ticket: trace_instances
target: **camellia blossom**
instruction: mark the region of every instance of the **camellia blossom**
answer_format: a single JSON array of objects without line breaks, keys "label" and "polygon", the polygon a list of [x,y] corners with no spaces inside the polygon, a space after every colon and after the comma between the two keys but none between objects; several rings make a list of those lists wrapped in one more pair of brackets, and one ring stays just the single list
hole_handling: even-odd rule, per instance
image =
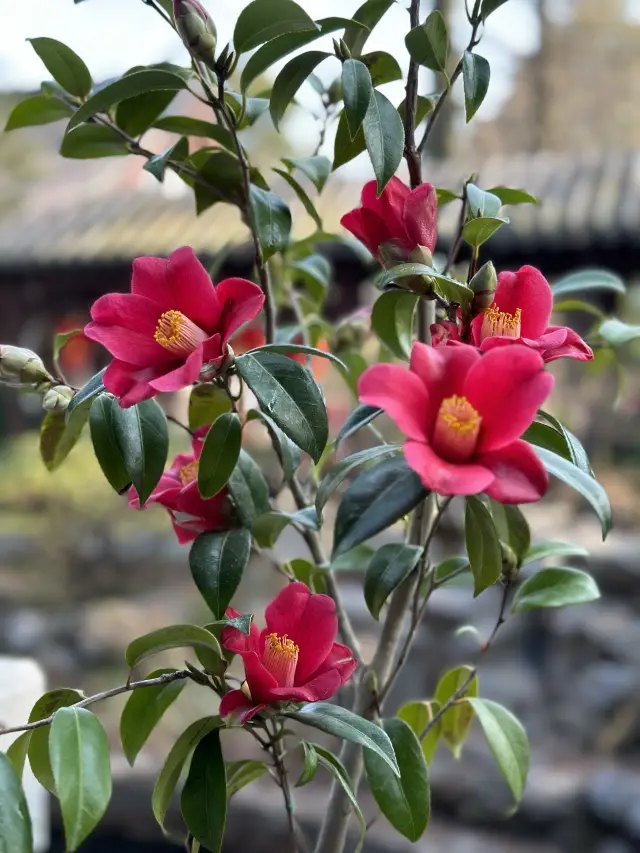
[{"label": "camellia blossom", "polygon": [[425,487],[442,495],[470,495],[483,492],[501,503],[520,503],[536,501],[547,491],[548,475],[531,446],[520,437],[533,421],[537,411],[552,390],[553,378],[545,369],[539,353],[520,345],[495,349],[483,355],[474,347],[463,345],[435,348],[417,342],[412,349],[409,370],[399,365],[381,364],[370,367],[359,379],[359,398],[364,403],[383,408],[406,436],[404,452],[408,465],[418,473]]},{"label": "camellia blossom", "polygon": [[[569,327],[548,325],[553,310],[553,296],[550,286],[540,271],[531,266],[522,266],[518,272],[503,272],[498,275],[498,281],[493,302],[487,309],[472,320],[469,341],[484,351],[497,347],[519,343],[538,351],[546,363],[562,357],[568,357],[583,361],[593,360],[593,352],[581,337]],[[443,321],[431,327],[434,346],[463,341],[458,326],[451,321]]]},{"label": "camellia blossom", "polygon": [[[367,182],[362,191],[362,206],[352,210],[341,218],[341,224],[366,246],[370,253],[384,265],[394,265],[408,260],[431,263],[430,255],[434,252],[437,235],[437,201],[435,189],[430,183],[424,183],[412,191],[398,177],[392,177],[378,198],[376,181]],[[424,257],[417,247],[428,248],[429,257]],[[412,258],[413,250],[418,250]]]},{"label": "camellia blossom", "polygon": [[[165,507],[169,512],[179,543],[185,544],[193,540],[201,533],[207,531],[224,530],[238,526],[227,490],[226,488],[211,499],[203,499],[198,490],[197,481],[199,460],[204,439],[209,427],[203,427],[195,432],[192,441],[192,453],[188,454],[183,453],[176,456],[170,468],[165,471],[145,504],[157,503]],[[133,486],[129,492],[129,505],[140,510],[140,501],[136,490]]]},{"label": "camellia blossom", "polygon": [[217,372],[227,357],[229,338],[245,323],[255,318],[262,309],[264,295],[258,286],[243,278],[228,278],[214,286],[207,272],[189,246],[173,251],[169,258],[141,257],[134,261],[130,294],[109,293],[99,298],[91,309],[92,321],[85,328],[86,336],[103,344],[114,357],[103,377],[104,386],[119,399],[121,407],[128,407],[162,392],[176,391],[190,385],[200,377],[209,378]]},{"label": "camellia blossom", "polygon": [[[338,626],[334,600],[327,595],[313,594],[304,583],[296,582],[288,585],[268,605],[265,612],[266,628],[261,631],[253,622],[249,636],[232,627],[226,627],[221,634],[222,646],[243,658],[246,681],[242,688],[227,692],[221,700],[220,714],[223,718],[235,714],[243,724],[269,705],[290,702],[309,702],[328,699],[349,680],[357,665],[352,653],[348,647],[335,642]],[[228,608],[227,617],[235,617],[241,615],[236,611]]]}]

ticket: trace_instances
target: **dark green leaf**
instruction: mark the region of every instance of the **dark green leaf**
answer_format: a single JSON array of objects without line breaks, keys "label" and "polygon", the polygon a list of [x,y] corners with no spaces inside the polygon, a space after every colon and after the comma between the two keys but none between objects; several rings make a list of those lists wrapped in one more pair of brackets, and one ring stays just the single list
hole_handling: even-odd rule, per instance
[{"label": "dark green leaf", "polygon": [[323,60],[332,55],[324,51],[311,51],[292,58],[279,73],[275,79],[271,93],[270,104],[270,111],[274,126],[278,129],[280,121],[299,88],[314,70]]},{"label": "dark green leaf", "polygon": [[347,59],[342,66],[342,83],[344,106],[351,137],[353,138],[364,121],[373,93],[372,79],[368,68],[364,63],[356,59]]},{"label": "dark green leaf", "polygon": [[[346,29],[344,37],[345,44],[353,55],[360,55],[371,32],[379,22],[386,12],[396,0],[368,0],[352,15],[354,24]],[[364,25],[365,29],[357,24]]]},{"label": "dark green leaf", "polygon": [[[419,95],[417,100],[416,121],[416,128],[434,109],[438,100],[438,96],[423,96]],[[404,99],[398,107],[398,112],[404,124],[405,118],[405,101]],[[448,191],[436,190],[439,204],[440,202],[440,193]]]},{"label": "dark green leaf", "polygon": [[68,421],[77,407],[82,407],[100,393],[105,390],[102,379],[106,369],[106,367],[93,376],[74,396],[70,402],[65,414]]},{"label": "dark green leaf", "polygon": [[222,148],[197,150],[186,162],[187,167],[195,168],[201,180],[196,182],[189,178],[185,179],[188,184],[193,187],[196,201],[196,211],[198,215],[214,204],[222,201],[237,205],[241,203],[243,192],[243,180],[239,162],[234,154]]},{"label": "dark green leaf", "polygon": [[414,317],[417,304],[419,298],[417,294],[399,290],[391,290],[381,295],[377,300],[373,308],[371,318],[372,329],[380,340],[390,349],[393,354],[408,361],[413,341]]},{"label": "dark green leaf", "polygon": [[449,47],[449,43],[446,24],[442,13],[438,10],[433,10],[424,23],[414,28],[408,33],[405,39],[406,47],[413,61],[434,71],[446,74],[445,68]]},{"label": "dark green leaf", "polygon": [[488,61],[480,55],[465,51],[463,58],[463,78],[465,101],[466,119],[467,123],[471,120],[484,100],[488,89],[490,78],[490,66]]},{"label": "dark green leaf", "polygon": [[18,776],[9,758],[4,754],[0,752],[0,801],[3,805],[0,809],[0,848],[7,853],[32,853],[33,843],[31,821],[27,802]]},{"label": "dark green leaf", "polygon": [[269,353],[283,354],[300,353],[325,358],[336,364],[342,369],[346,371],[346,365],[336,356],[333,353],[310,346],[289,342],[287,343],[273,343],[260,346],[250,350],[250,354],[263,353]]},{"label": "dark green leaf", "polygon": [[437,188],[436,191],[437,200],[439,208],[460,198],[460,196],[454,192],[445,188]]},{"label": "dark green leaf", "polygon": [[369,545],[361,544],[349,550],[335,558],[330,563],[329,570],[333,572],[365,572],[375,552],[373,548]]},{"label": "dark green leaf", "polygon": [[327,157],[319,155],[303,158],[282,158],[283,163],[292,169],[298,169],[312,182],[319,193],[321,192],[329,176],[331,169],[331,163]]},{"label": "dark green leaf", "polygon": [[396,454],[401,451],[401,447],[397,445],[382,445],[360,451],[341,460],[334,465],[320,483],[316,497],[315,506],[318,516],[322,517],[322,512],[329,498],[353,471],[373,460]]},{"label": "dark green leaf", "polygon": [[191,572],[197,587],[216,619],[222,619],[234,595],[249,561],[251,545],[251,537],[248,529],[242,529],[219,532],[207,532],[200,534],[191,547],[189,558]]},{"label": "dark green leaf", "polygon": [[42,423],[40,435],[40,452],[42,460],[49,471],[54,471],[61,465],[77,442],[89,417],[89,406],[74,409],[72,417],[67,420],[64,412],[48,412]]},{"label": "dark green leaf", "polygon": [[[435,701],[414,701],[406,704],[400,708],[397,715],[400,719],[407,723],[415,735],[419,738],[432,720],[440,707],[439,703]],[[429,730],[422,740],[421,745],[422,753],[428,765],[431,761],[436,750],[440,733],[440,723],[436,722]]]},{"label": "dark green leaf", "polygon": [[58,121],[71,115],[73,111],[71,107],[56,97],[41,95],[36,95],[25,99],[15,106],[9,116],[5,126],[5,131],[31,126],[42,125]]},{"label": "dark green leaf", "polygon": [[469,209],[472,217],[496,217],[498,214],[502,205],[501,199],[489,191],[482,190],[473,183],[467,183],[466,187]]},{"label": "dark green leaf", "polygon": [[104,393],[93,400],[90,411],[90,427],[91,437],[96,457],[107,480],[114,490],[120,493],[128,486],[131,481],[117,442],[113,422],[113,410],[120,405],[117,400]]},{"label": "dark green leaf", "polygon": [[198,467],[198,489],[202,497],[206,499],[212,498],[220,492],[226,485],[239,459],[242,437],[242,429],[238,415],[232,412],[219,415],[208,431],[203,444]]},{"label": "dark green leaf", "polygon": [[474,596],[478,596],[482,591],[491,586],[499,580],[502,570],[502,553],[498,536],[493,520],[489,511],[479,498],[470,496],[466,498],[465,527],[465,535],[467,551],[475,583],[474,588]]},{"label": "dark green leaf", "polygon": [[280,512],[272,511],[256,517],[251,527],[251,534],[259,547],[272,549],[283,530],[291,523],[291,516]]},{"label": "dark green leaf", "polygon": [[130,153],[128,145],[112,128],[95,125],[83,125],[70,133],[66,133],[61,144],[60,153],[64,158],[79,159],[89,159],[113,156],[124,156]]},{"label": "dark green leaf", "polygon": [[352,436],[361,429],[372,422],[376,418],[383,413],[382,409],[364,404],[360,404],[349,416],[341,428],[336,439],[336,447],[345,439]]},{"label": "dark green leaf", "polygon": [[319,568],[312,563],[302,559],[295,559],[285,564],[287,572],[297,580],[306,584],[312,592],[319,593],[326,593],[325,570]]},{"label": "dark green leaf", "polygon": [[[15,739],[6,750],[6,757],[10,760],[19,779],[22,779],[25,764],[32,734],[31,730],[23,733]],[[0,833],[0,839],[2,839],[1,831]]]},{"label": "dark green leaf", "polygon": [[539,447],[545,448],[561,456],[574,464],[586,474],[592,476],[591,468],[585,451],[578,439],[558,423],[562,429],[557,429],[552,426],[538,422],[533,422],[523,435],[523,439]]},{"label": "dark green leaf", "polygon": [[[28,749],[29,762],[33,773],[42,786],[51,793],[55,793],[55,784],[49,750],[49,726],[35,729],[31,733]],[[34,722],[48,718],[61,707],[68,707],[79,702],[84,698],[82,694],[73,689],[61,688],[46,693],[35,703],[29,716],[28,722]]]},{"label": "dark green leaf", "polygon": [[381,725],[391,741],[400,771],[399,778],[389,769],[388,765],[375,753],[365,751],[364,760],[368,783],[375,800],[381,811],[398,832],[412,842],[417,841],[423,834],[428,824],[430,816],[430,789],[427,765],[418,739],[407,723],[398,718],[384,719]]},{"label": "dark green leaf", "polygon": [[195,749],[181,798],[181,813],[191,835],[204,847],[213,853],[217,853],[221,850],[226,822],[227,796],[226,769],[222,754],[219,729],[214,729],[199,742]]},{"label": "dark green leaf", "polygon": [[379,619],[381,610],[390,595],[411,573],[415,568],[421,556],[423,549],[419,546],[390,543],[381,547],[374,555],[367,569],[364,584],[364,595],[369,611],[375,619]]},{"label": "dark green leaf", "polygon": [[84,98],[89,94],[92,86],[92,81],[90,73],[85,63],[76,53],[63,43],[54,39],[41,37],[28,40],[54,79],[64,90],[77,97]]},{"label": "dark green leaf", "polygon": [[588,557],[588,551],[580,546],[560,542],[546,541],[542,541],[531,546],[524,557],[523,564],[539,561],[551,557],[558,557],[573,556]]},{"label": "dark green leaf", "polygon": [[326,411],[320,390],[311,373],[295,361],[279,354],[266,352],[257,352],[236,358],[236,369],[256,397],[261,408],[296,445],[310,454],[315,462],[320,459],[328,438],[328,424]]},{"label": "dark green leaf", "polygon": [[189,155],[189,146],[188,139],[183,136],[175,143],[167,148],[161,153],[151,158],[144,164],[143,169],[149,172],[159,181],[163,183],[165,172],[170,162],[177,163],[182,163]]},{"label": "dark green leaf", "polygon": [[227,800],[240,790],[252,782],[260,778],[268,772],[268,767],[264,762],[256,760],[245,759],[232,762],[226,764],[226,788]]},{"label": "dark green leaf", "polygon": [[298,447],[287,437],[273,421],[272,419],[260,411],[252,410],[256,412],[257,416],[263,420],[269,432],[282,467],[285,481],[290,481],[295,474],[300,464],[302,453]]},{"label": "dark green leaf", "polygon": [[125,409],[119,406],[112,408],[112,423],[118,447],[130,479],[136,488],[141,506],[145,504],[163,474],[168,452],[168,432],[166,416],[156,401],[151,399]]},{"label": "dark green leaf", "polygon": [[435,572],[435,579],[438,585],[442,585],[447,582],[451,575],[456,575],[466,568],[470,569],[468,557],[464,556],[454,556],[446,559],[437,565]]},{"label": "dark green leaf", "polygon": [[269,97],[245,97],[227,88],[225,92],[225,99],[227,103],[235,113],[237,119],[239,119],[242,108],[244,104],[244,114],[237,128],[241,130],[248,126],[252,126],[269,108]]},{"label": "dark green leaf", "polygon": [[487,17],[505,3],[508,1],[506,0],[482,0],[481,12],[482,20],[486,21]]},{"label": "dark green leaf", "polygon": [[130,670],[147,658],[163,651],[178,648],[204,649],[217,657],[221,657],[221,651],[219,643],[210,631],[199,626],[186,624],[168,626],[154,631],[133,640],[128,646],[124,655]]},{"label": "dark green leaf", "polygon": [[332,272],[331,265],[324,256],[317,254],[313,254],[294,262],[290,265],[292,270],[295,270],[302,274],[301,278],[303,279],[308,289],[312,283],[319,286],[322,295],[330,283]]},{"label": "dark green leaf", "polygon": [[241,450],[238,462],[228,482],[228,489],[239,517],[245,527],[251,527],[255,518],[269,511],[269,488],[260,468],[246,451]]},{"label": "dark green leaf", "polygon": [[511,205],[524,204],[528,203],[533,204],[538,204],[539,200],[524,190],[516,188],[510,188],[502,186],[496,186],[486,191],[500,198],[503,205],[507,204]]},{"label": "dark green leaf", "polygon": [[[462,746],[470,728],[474,712],[472,707],[466,703],[457,703],[448,708],[442,716],[440,722],[440,734],[443,740],[456,758],[460,756]],[[459,699],[470,697],[476,697],[478,693],[478,681],[475,675],[463,692],[458,697],[458,692],[465,683],[473,669],[468,666],[460,666],[449,671],[439,680],[434,697],[442,708],[454,695]]]},{"label": "dark green leaf", "polygon": [[157,120],[152,124],[153,128],[190,137],[203,137],[217,142],[231,151],[235,151],[233,139],[228,130],[212,123],[190,117],[176,116],[166,116]]},{"label": "dark green leaf", "polygon": [[[594,476],[587,453],[584,447],[577,437],[570,432],[556,417],[543,410],[539,410],[538,415],[544,419],[560,433],[566,443],[567,452],[566,457],[585,473]],[[566,455],[563,452],[559,455]]]},{"label": "dark green leaf", "polygon": [[[375,51],[360,57],[360,61],[368,68],[373,86],[377,87],[386,83],[402,79],[402,71],[396,59],[389,53],[382,51]],[[416,125],[419,125],[418,115],[416,115]]]},{"label": "dark green leaf", "polygon": [[468,221],[464,226],[462,235],[465,242],[474,247],[478,247],[488,240],[498,229],[509,222],[508,218],[490,217],[478,217]]},{"label": "dark green leaf", "polygon": [[318,755],[313,745],[304,740],[302,743],[304,754],[304,763],[302,772],[294,787],[301,787],[309,783],[315,776],[318,764]]},{"label": "dark green leaf", "polygon": [[194,430],[213,423],[220,415],[231,411],[231,404],[227,395],[223,389],[209,383],[204,383],[194,387],[189,398],[188,420],[190,429]]},{"label": "dark green leaf", "polygon": [[371,100],[362,126],[366,145],[376,178],[378,195],[382,192],[385,186],[394,175],[402,160],[404,148],[404,128],[398,112],[391,102],[378,90],[374,90],[374,95]]},{"label": "dark green leaf", "polygon": [[482,726],[486,739],[501,772],[508,784],[517,802],[521,799],[526,783],[530,760],[530,749],[525,729],[512,713],[496,702],[487,699],[469,698],[468,702],[473,708]]},{"label": "dark green leaf", "polygon": [[334,531],[334,557],[352,548],[393,524],[409,512],[426,497],[427,493],[418,476],[406,463],[403,456],[383,461],[377,465],[362,472],[346,491],[338,508]]},{"label": "dark green leaf", "polygon": [[[137,756],[152,732],[167,710],[178,697],[186,685],[186,679],[180,679],[133,691],[123,710],[120,723],[120,733],[124,755],[132,767]],[[176,671],[172,669],[159,669],[149,674],[146,678],[151,679]]]},{"label": "dark green leaf", "polygon": [[277,252],[285,250],[289,244],[292,222],[291,213],[285,202],[278,195],[251,184],[251,202],[255,224],[261,243],[263,257],[265,261]]},{"label": "dark green leaf", "polygon": [[512,612],[522,612],[538,608],[557,607],[588,602],[599,598],[600,594],[597,584],[589,574],[574,568],[564,567],[554,567],[541,570],[526,579],[518,589],[513,601]]},{"label": "dark green leaf", "polygon": [[293,176],[284,170],[277,168],[272,169],[285,180],[287,184],[291,187],[307,213],[314,222],[318,230],[322,232],[323,226],[322,221],[313,203],[306,192]]},{"label": "dark green leaf", "polygon": [[491,514],[500,540],[510,548],[517,560],[517,566],[520,567],[525,556],[529,549],[531,536],[529,526],[524,516],[518,507],[514,505],[504,504],[491,500],[490,505]]},{"label": "dark green leaf", "polygon": [[601,324],[598,331],[602,338],[613,347],[621,346],[640,338],[640,325],[630,325],[616,319],[610,319]]},{"label": "dark green leaf", "polygon": [[433,286],[438,294],[451,301],[461,304],[470,302],[474,293],[463,283],[439,273],[431,267],[418,263],[402,263],[381,274],[376,283],[378,288],[384,289],[391,284],[406,277],[424,276],[427,282]]},{"label": "dark green leaf", "polygon": [[250,50],[265,42],[286,34],[303,31],[317,31],[318,27],[301,6],[291,0],[254,0],[244,8],[238,17],[234,32],[233,39],[235,51],[240,54]]},{"label": "dark green leaf", "polygon": [[616,275],[608,271],[600,269],[586,269],[560,278],[552,287],[554,299],[559,296],[574,295],[581,296],[594,291],[606,290],[624,294],[626,290],[624,282]]},{"label": "dark green leaf", "polygon": [[115,122],[124,132],[133,137],[137,137],[149,129],[168,107],[176,96],[178,90],[164,90],[147,92],[125,100],[118,104],[115,114]]},{"label": "dark green leaf", "polygon": [[335,170],[353,159],[366,149],[364,133],[361,127],[353,140],[351,138],[345,112],[343,109],[339,119],[334,145],[334,157],[331,170]]},{"label": "dark green leaf", "polygon": [[111,797],[112,786],[108,743],[106,733],[97,718],[88,709],[62,708],[56,712],[51,727],[49,739],[52,769],[64,824],[67,851],[75,851],[91,832],[103,816]]}]

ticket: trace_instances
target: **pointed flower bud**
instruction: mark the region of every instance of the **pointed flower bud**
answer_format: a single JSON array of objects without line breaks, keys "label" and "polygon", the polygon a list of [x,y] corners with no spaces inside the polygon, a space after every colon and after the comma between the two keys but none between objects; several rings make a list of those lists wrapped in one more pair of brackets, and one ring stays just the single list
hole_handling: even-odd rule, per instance
[{"label": "pointed flower bud", "polygon": [[173,12],[176,28],[185,46],[193,58],[201,61],[213,69],[214,65],[214,55],[217,39],[217,31],[213,20],[204,6],[197,0],[173,0]]},{"label": "pointed flower bud", "polygon": [[52,377],[46,369],[40,357],[33,351],[25,348],[8,345],[1,345],[0,350],[0,382],[17,385],[33,385],[51,381]]},{"label": "pointed flower bud", "polygon": [[483,265],[473,277],[469,283],[470,289],[475,293],[471,305],[471,316],[474,317],[481,313],[490,307],[494,300],[495,291],[497,286],[497,275],[493,263],[489,261]]},{"label": "pointed flower bud", "polygon": [[42,403],[43,409],[48,412],[64,412],[67,408],[74,395],[74,391],[67,386],[61,385],[50,388],[44,395]]}]

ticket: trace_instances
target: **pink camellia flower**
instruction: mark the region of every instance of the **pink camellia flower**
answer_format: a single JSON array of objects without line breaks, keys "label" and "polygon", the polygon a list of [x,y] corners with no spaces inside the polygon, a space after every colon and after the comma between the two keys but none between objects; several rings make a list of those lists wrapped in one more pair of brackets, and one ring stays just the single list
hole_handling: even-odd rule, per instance
[{"label": "pink camellia flower", "polygon": [[[518,272],[503,272],[499,274],[493,303],[487,309],[472,320],[469,341],[484,351],[497,347],[519,343],[538,351],[546,363],[562,357],[568,357],[583,361],[594,359],[592,350],[571,328],[562,326],[548,326],[553,307],[553,296],[550,286],[540,271],[531,266],[522,266]],[[434,346],[464,341],[456,324],[450,321],[442,321],[431,328]]]},{"label": "pink camellia flower", "polygon": [[256,317],[262,309],[264,295],[258,286],[243,278],[227,278],[214,287],[207,272],[188,246],[173,252],[168,259],[142,256],[134,261],[130,294],[109,293],[99,298],[91,308],[92,321],[85,328],[86,336],[103,344],[114,357],[103,377],[104,387],[120,399],[120,405],[126,408],[162,392],[176,391],[192,384],[200,375],[213,376],[228,355],[228,340],[243,324]]},{"label": "pink camellia flower", "polygon": [[[237,520],[226,488],[211,499],[203,499],[199,493],[197,483],[199,459],[204,438],[209,428],[205,426],[194,433],[192,441],[192,453],[188,454],[183,453],[176,456],[170,468],[166,470],[148,499],[146,506],[150,503],[157,503],[165,507],[169,512],[179,543],[185,544],[195,539],[199,534],[207,531],[224,530],[237,526]],[[138,494],[133,486],[129,492],[129,505],[137,509],[141,509]]]},{"label": "pink camellia flower", "polygon": [[[334,600],[327,595],[312,594],[304,583],[294,582],[283,588],[265,610],[266,626],[261,632],[253,622],[249,637],[232,627],[223,629],[221,640],[224,647],[242,657],[245,671],[246,681],[242,688],[230,691],[221,699],[220,716],[237,715],[241,723],[245,723],[261,710],[270,705],[289,702],[309,702],[328,699],[349,680],[357,665],[350,648],[335,642],[338,626]],[[228,608],[227,617],[233,617],[240,615],[237,611]]]},{"label": "pink camellia flower", "polygon": [[[362,191],[362,206],[351,211],[342,217],[341,224],[366,246],[370,253],[386,266],[391,266],[408,260],[431,263],[431,255],[435,248],[437,233],[437,201],[435,189],[430,183],[424,183],[412,191],[398,178],[393,176],[378,198],[375,181],[367,182]],[[419,247],[427,248],[429,254],[425,258]]]},{"label": "pink camellia flower", "polygon": [[547,473],[531,446],[519,438],[532,422],[539,407],[548,396],[553,385],[553,377],[544,371],[544,364],[539,354],[521,345],[495,349],[483,355],[474,347],[463,345],[434,348],[417,342],[412,349],[409,370],[399,365],[381,364],[370,367],[359,379],[359,398],[364,403],[383,408],[406,436],[404,452],[408,465],[417,472],[426,488],[442,495],[470,495],[483,492],[501,503],[520,503],[536,501],[545,493],[548,483]]}]

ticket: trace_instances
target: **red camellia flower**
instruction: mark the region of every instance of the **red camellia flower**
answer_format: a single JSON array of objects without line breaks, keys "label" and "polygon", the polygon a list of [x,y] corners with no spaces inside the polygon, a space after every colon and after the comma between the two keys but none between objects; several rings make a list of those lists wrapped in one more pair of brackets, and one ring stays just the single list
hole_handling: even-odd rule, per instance
[{"label": "red camellia flower", "polygon": [[551,391],[554,377],[544,371],[544,365],[539,353],[520,345],[495,349],[482,356],[475,347],[463,345],[435,348],[417,342],[412,349],[409,370],[399,365],[379,364],[368,369],[359,380],[359,397],[363,403],[383,408],[407,437],[404,447],[406,461],[419,475],[426,488],[443,495],[470,495],[481,492],[502,503],[520,503],[536,501],[545,493],[548,483],[547,473],[531,446],[519,438],[532,422],[539,407]]},{"label": "red camellia flower", "polygon": [[389,262],[393,265],[408,260],[419,262],[425,260],[419,253],[411,259],[410,254],[418,247],[426,247],[432,254],[435,247],[437,232],[437,200],[434,187],[429,183],[424,183],[412,191],[398,177],[393,177],[378,198],[375,181],[368,182],[362,190],[362,206],[351,211],[342,217],[341,224],[366,246],[370,253],[384,265]]},{"label": "red camellia flower", "polygon": [[[243,688],[230,691],[222,699],[219,712],[222,717],[237,714],[241,723],[245,723],[266,706],[284,702],[309,702],[328,699],[349,680],[357,665],[349,648],[335,642],[338,626],[334,600],[327,595],[312,594],[304,583],[296,582],[285,587],[265,609],[266,628],[261,631],[252,623],[249,637],[232,627],[223,629],[221,640],[224,647],[242,657],[247,681]],[[236,611],[228,608],[227,617],[233,617],[241,615]]]},{"label": "red camellia flower", "polygon": [[85,328],[86,336],[103,344],[114,357],[103,377],[104,387],[119,398],[121,407],[129,407],[160,392],[176,391],[192,384],[200,375],[213,376],[227,357],[229,337],[242,325],[257,316],[262,308],[264,295],[258,286],[243,278],[228,278],[214,286],[207,272],[188,246],[173,252],[168,259],[145,257],[134,260],[131,294],[108,293],[95,302],[91,310],[92,321]]},{"label": "red camellia flower", "polygon": [[[572,329],[562,326],[548,326],[553,306],[553,296],[550,286],[540,271],[531,266],[524,266],[517,272],[503,272],[499,274],[494,300],[490,307],[471,320],[470,341],[483,351],[515,343],[520,343],[538,351],[546,363],[562,357],[568,357],[583,361],[594,359],[592,350]],[[462,341],[457,325],[450,321],[444,321],[431,327],[434,346]]]},{"label": "red camellia flower", "polygon": [[[202,532],[228,529],[237,525],[232,506],[226,488],[211,499],[203,499],[199,493],[197,483],[199,459],[204,439],[209,427],[203,427],[195,432],[192,442],[193,453],[187,454],[178,454],[169,469],[165,471],[148,499],[146,506],[150,503],[157,503],[165,507],[169,512],[179,543],[185,544],[193,540]],[[129,503],[133,508],[141,509],[137,491],[132,487],[129,493]]]}]

